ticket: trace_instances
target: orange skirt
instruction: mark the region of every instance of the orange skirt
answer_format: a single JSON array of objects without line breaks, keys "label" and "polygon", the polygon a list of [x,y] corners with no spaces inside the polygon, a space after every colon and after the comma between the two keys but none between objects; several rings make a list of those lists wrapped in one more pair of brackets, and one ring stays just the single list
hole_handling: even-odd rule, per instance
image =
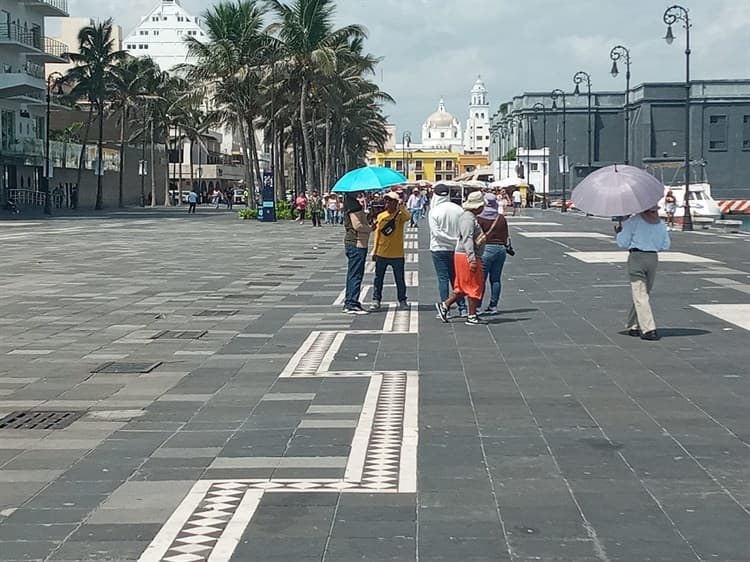
[{"label": "orange skirt", "polygon": [[477,266],[476,271],[472,273],[470,269],[470,263],[467,255],[462,253],[454,253],[454,268],[455,272],[454,291],[457,294],[466,296],[473,299],[478,300],[482,298],[484,286],[484,280],[481,259],[477,258]]}]

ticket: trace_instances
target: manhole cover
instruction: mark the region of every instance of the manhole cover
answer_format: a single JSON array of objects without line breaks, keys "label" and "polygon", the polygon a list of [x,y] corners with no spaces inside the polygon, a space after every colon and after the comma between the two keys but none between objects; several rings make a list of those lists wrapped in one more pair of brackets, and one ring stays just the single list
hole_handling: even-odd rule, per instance
[{"label": "manhole cover", "polygon": [[91,371],[93,373],[107,373],[114,374],[137,373],[149,373],[160,365],[161,365],[161,362],[150,363],[140,362],[107,362],[100,365]]},{"label": "manhole cover", "polygon": [[80,411],[15,411],[0,419],[0,429],[61,429],[67,427],[73,422],[81,417],[86,412]]},{"label": "manhole cover", "polygon": [[163,330],[152,336],[150,339],[199,339],[208,332],[205,330],[187,330],[181,331],[167,330]]},{"label": "manhole cover", "polygon": [[238,310],[204,310],[193,315],[195,316],[215,317],[222,316],[229,316],[237,314]]}]

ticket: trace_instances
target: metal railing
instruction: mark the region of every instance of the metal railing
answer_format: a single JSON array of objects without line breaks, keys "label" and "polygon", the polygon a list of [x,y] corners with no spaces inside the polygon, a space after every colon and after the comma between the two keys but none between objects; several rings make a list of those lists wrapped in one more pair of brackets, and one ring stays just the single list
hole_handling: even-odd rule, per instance
[{"label": "metal railing", "polygon": [[63,11],[67,14],[68,12],[68,0],[25,0],[25,4],[39,4],[48,5],[56,8]]},{"label": "metal railing", "polygon": [[68,45],[64,43],[49,37],[44,37],[44,52],[57,57],[64,58],[68,58],[64,55],[70,51]]},{"label": "metal railing", "polygon": [[12,200],[18,205],[26,205],[44,207],[47,195],[47,194],[43,192],[26,189],[8,189],[8,198]]},{"label": "metal railing", "polygon": [[0,41],[11,41],[23,44],[37,49],[41,49],[41,37],[38,32],[26,30],[15,23],[2,23],[0,26]]}]

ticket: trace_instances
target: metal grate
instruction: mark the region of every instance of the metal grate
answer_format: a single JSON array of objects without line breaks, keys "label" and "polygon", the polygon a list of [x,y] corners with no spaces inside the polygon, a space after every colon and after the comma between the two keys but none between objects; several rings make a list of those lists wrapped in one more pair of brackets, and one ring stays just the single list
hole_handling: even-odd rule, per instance
[{"label": "metal grate", "polygon": [[224,316],[231,316],[236,314],[240,311],[236,310],[204,310],[193,315],[195,316],[213,317]]},{"label": "metal grate", "polygon": [[161,362],[150,363],[142,362],[114,362],[110,361],[100,365],[90,372],[95,373],[124,374],[131,373],[148,373],[150,372],[162,364]]},{"label": "metal grate", "polygon": [[167,330],[163,330],[152,336],[150,339],[199,339],[208,332],[205,330],[185,330],[181,331]]},{"label": "metal grate", "polygon": [[15,411],[0,419],[0,429],[61,429],[66,427],[81,417],[86,412],[80,411]]}]

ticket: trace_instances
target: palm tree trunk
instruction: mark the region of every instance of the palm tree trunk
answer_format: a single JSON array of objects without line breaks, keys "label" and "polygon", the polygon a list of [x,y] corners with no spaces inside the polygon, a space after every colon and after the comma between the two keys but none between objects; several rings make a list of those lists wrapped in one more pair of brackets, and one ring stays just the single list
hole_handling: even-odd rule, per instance
[{"label": "palm tree trunk", "polygon": [[190,171],[190,190],[195,192],[194,183],[194,162],[193,158],[194,144],[195,141],[191,138],[190,143],[189,165]]},{"label": "palm tree trunk", "polygon": [[312,146],[306,118],[306,101],[308,86],[307,79],[303,77],[302,82],[300,101],[300,126],[302,131],[304,160],[305,165],[304,178],[304,187],[303,191],[307,191],[314,176],[312,164]]},{"label": "palm tree trunk", "polygon": [[248,139],[245,133],[245,125],[244,120],[240,117],[238,120],[238,126],[240,130],[240,138],[243,155],[243,164],[245,184],[249,191],[250,191],[252,207],[255,208],[256,194],[255,185],[251,168],[252,164],[248,148]]},{"label": "palm tree trunk", "polygon": [[331,137],[331,126],[330,111],[326,109],[325,136],[325,155],[324,180],[320,187],[324,192],[328,192],[330,187],[331,177],[330,163],[331,161],[331,145],[330,141]]},{"label": "palm tree trunk", "polygon": [[125,123],[127,111],[124,107],[121,112],[120,133],[119,175],[118,188],[118,207],[123,208],[123,186],[124,178],[125,156]]},{"label": "palm tree trunk", "polygon": [[178,128],[178,142],[179,146],[177,154],[178,166],[179,166],[178,177],[177,200],[178,201],[177,205],[180,206],[182,205],[182,185],[183,181],[182,168],[182,164],[184,153],[184,146],[182,138],[182,133],[181,128]]},{"label": "palm tree trunk", "polygon": [[155,170],[156,172],[155,163],[155,149],[154,128],[153,117],[150,122],[150,156],[151,164],[150,168],[151,176],[151,207],[156,207],[156,187]]},{"label": "palm tree trunk", "polygon": [[312,127],[315,156],[314,169],[315,167],[315,181],[320,187],[322,184],[322,164],[321,149],[320,136],[318,132],[317,119],[317,113],[315,109],[313,109],[312,116]]},{"label": "palm tree trunk", "polygon": [[84,164],[85,154],[88,139],[89,135],[93,112],[93,104],[90,104],[87,118],[86,125],[79,156],[76,180],[76,187],[79,191],[79,197],[80,195],[80,189]]},{"label": "palm tree trunk", "polygon": [[97,184],[95,209],[100,211],[103,207],[103,192],[103,175],[104,171],[103,160],[103,122],[104,114],[103,107],[104,101],[100,97],[99,103],[99,132],[97,148]]},{"label": "palm tree trunk", "polygon": [[247,122],[249,137],[249,146],[251,154],[250,155],[254,179],[258,181],[257,185],[262,186],[263,184],[259,161],[254,129],[252,125],[252,120],[248,118]]}]

